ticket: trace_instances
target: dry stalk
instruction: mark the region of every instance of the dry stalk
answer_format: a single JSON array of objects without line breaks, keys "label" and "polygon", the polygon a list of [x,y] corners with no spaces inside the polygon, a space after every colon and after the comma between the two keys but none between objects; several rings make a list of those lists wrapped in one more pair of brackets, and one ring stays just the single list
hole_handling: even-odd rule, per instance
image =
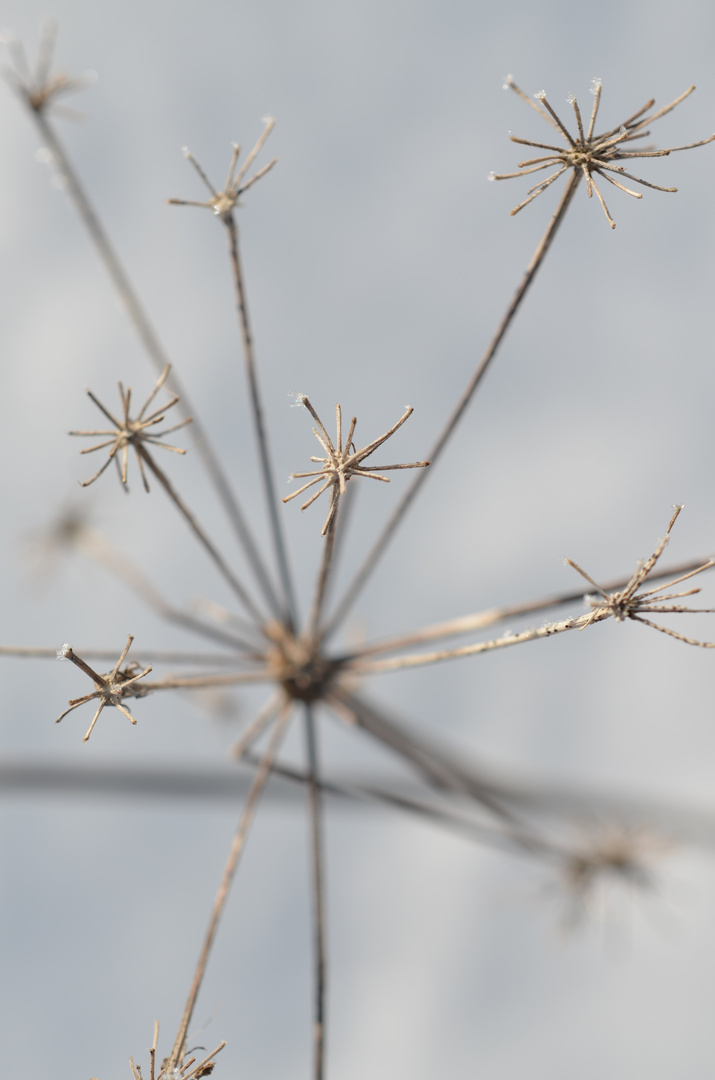
[{"label": "dry stalk", "polygon": [[[170,362],[95,210],[72,164],[47,115],[57,96],[87,86],[87,76],[74,79],[64,75],[50,76],[55,37],[53,23],[45,23],[34,80],[30,74],[22,46],[12,35],[7,40],[14,66],[10,76],[13,85],[36,124],[58,175],[62,180],[79,216],[89,235],[120,299],[150,359],[160,374]],[[208,475],[266,599],[274,614],[278,615],[280,608],[257,544],[231,485],[213,449],[208,433],[194,416],[194,428],[197,446]],[[187,415],[194,413],[186,392],[174,373],[171,386],[178,396]]]}]

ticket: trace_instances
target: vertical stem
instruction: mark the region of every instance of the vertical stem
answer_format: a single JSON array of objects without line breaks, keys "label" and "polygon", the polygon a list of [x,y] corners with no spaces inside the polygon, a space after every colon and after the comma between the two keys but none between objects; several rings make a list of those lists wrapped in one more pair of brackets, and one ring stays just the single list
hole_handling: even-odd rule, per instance
[{"label": "vertical stem", "polygon": [[[154,331],[121,263],[56,134],[42,112],[30,107],[33,117],[67,184],[67,190],[83,223],[87,230],[135,329],[157,371],[161,374],[168,362],[168,358]],[[180,408],[184,416],[193,415],[193,429],[197,438],[197,447],[210,478],[267,601],[277,616],[281,610],[243,512],[213,449],[206,432],[198,420],[184,389],[172,369],[169,383],[172,389],[180,398]]]},{"label": "vertical stem", "polygon": [[291,715],[290,703],[282,711],[278,718],[271,739],[256,771],[232,844],[215,901],[204,942],[170,1058],[170,1067],[180,1067],[184,1052],[187,1033],[212,946],[249,828],[252,822],[259,799],[269,775],[274,760]]},{"label": "vertical stem", "polygon": [[285,598],[286,609],[284,616],[292,629],[297,625],[297,612],[287,554],[278,512],[278,504],[272,467],[270,460],[263,411],[255,367],[252,335],[248,316],[238,242],[238,232],[232,213],[223,218],[228,232],[230,256],[236,292],[236,299],[242,334],[245,363],[251,397],[253,415],[266,499],[273,538],[274,548]]},{"label": "vertical stem", "polygon": [[554,238],[580,180],[581,173],[573,170],[554,214],[494,335],[449,419],[429,455],[431,466],[429,470],[419,470],[410,486],[384,527],[378,538],[359,568],[352,582],[336,608],[324,631],[325,636],[333,632],[344,618],[375,567],[401,521],[428,475],[433,473],[435,463],[461,418],[497,351]]},{"label": "vertical stem", "polygon": [[334,512],[325,539],[321,564],[316,586],[307,633],[308,639],[318,639],[318,629],[326,593],[329,576],[332,567],[340,505],[339,498],[336,503]]},{"label": "vertical stem", "polygon": [[322,796],[320,784],[315,718],[311,706],[307,703],[305,713],[306,742],[308,763],[308,801],[310,820],[313,905],[314,975],[314,1080],[323,1080],[325,1061],[325,1018],[326,972],[324,878],[322,846]]}]

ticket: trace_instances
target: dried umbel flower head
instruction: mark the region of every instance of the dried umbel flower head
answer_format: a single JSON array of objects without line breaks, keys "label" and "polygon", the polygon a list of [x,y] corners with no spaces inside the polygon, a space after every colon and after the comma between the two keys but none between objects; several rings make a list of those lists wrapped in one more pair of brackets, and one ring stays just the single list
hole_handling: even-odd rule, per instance
[{"label": "dried umbel flower head", "polygon": [[677,188],[660,186],[633,175],[619,162],[639,158],[663,157],[673,152],[694,148],[713,141],[715,135],[691,144],[659,150],[648,147],[632,150],[632,143],[649,135],[648,125],[670,112],[696,89],[694,85],[664,108],[645,116],[655,103],[653,98],[619,125],[599,134],[594,134],[602,89],[600,80],[594,80],[592,88],[594,100],[588,126],[585,130],[576,97],[569,95],[567,101],[574,111],[578,134],[573,136],[547,100],[544,92],[537,93],[535,101],[529,98],[508,75],[505,88],[511,89],[539,113],[566,140],[565,148],[511,136],[511,142],[544,150],[548,154],[518,162],[519,172],[490,175],[492,180],[502,180],[554,168],[554,172],[530,189],[525,200],[511,211],[512,216],[527,205],[562,175],[571,171],[574,183],[584,176],[589,199],[595,192],[612,229],[616,226],[595,180],[595,175],[637,199],[643,195],[623,185],[618,178],[624,178],[657,191],[676,192]]},{"label": "dried umbel flower head", "polygon": [[0,38],[6,43],[13,67],[5,72],[7,79],[25,103],[36,113],[44,113],[51,105],[55,114],[70,119],[81,118],[81,113],[56,105],[57,98],[84,89],[96,80],[96,73],[91,71],[79,77],[72,77],[60,72],[51,75],[51,68],[57,31],[55,23],[51,20],[44,20],[34,72],[30,68],[23,44],[12,34],[5,32]]},{"label": "dried umbel flower head", "polygon": [[296,402],[308,409],[318,426],[312,430],[327,455],[323,458],[312,455],[311,461],[322,464],[321,469],[305,472],[291,473],[291,479],[313,478],[283,499],[284,504],[322,481],[322,486],[300,508],[305,511],[326,489],[331,488],[331,499],[328,515],[321,531],[321,535],[326,535],[335,517],[340,497],[345,494],[347,480],[354,476],[360,476],[388,482],[389,478],[379,474],[384,471],[428,467],[429,461],[381,466],[364,466],[363,461],[396,432],[414,411],[412,407],[407,407],[405,413],[388,431],[359,450],[354,446],[353,437],[357,421],[353,416],[344,444],[342,437],[342,419],[341,406],[336,404],[336,443],[334,444],[307,396],[303,394],[295,394]]},{"label": "dried umbel flower head", "polygon": [[164,421],[166,414],[180,399],[174,394],[166,404],[147,415],[148,408],[168,378],[171,366],[167,364],[137,416],[133,420],[129,414],[131,399],[131,388],[124,389],[123,384],[119,382],[119,390],[123,413],[119,421],[88,389],[87,394],[113,425],[114,429],[70,431],[69,435],[90,437],[109,436],[105,441],[80,451],[84,454],[110,447],[108,458],[105,462],[89,480],[82,482],[83,487],[89,486],[103,473],[113,459],[116,464],[121,484],[127,491],[128,448],[134,447],[145,490],[150,490],[143,464],[151,464],[146,447],[156,445],[179,454],[185,454],[185,449],[167,444],[162,441],[166,436],[190,423],[192,418],[188,417],[164,431],[156,431],[154,427]]},{"label": "dried umbel flower head", "polygon": [[630,619],[642,623],[683,642],[705,648],[715,648],[715,644],[689,638],[675,631],[655,623],[644,617],[643,613],[713,613],[715,609],[695,609],[669,602],[699,593],[700,587],[674,593],[662,594],[666,590],[714,566],[715,560],[710,560],[693,570],[646,592],[637,593],[657,563],[669,540],[671,531],[683,507],[679,505],[675,507],[666,532],[649,558],[644,562],[639,564],[624,589],[608,594],[580,567],[570,559],[564,560],[587,580],[597,591],[598,595],[587,597],[593,611],[580,630],[594,622],[610,617],[620,622]]},{"label": "dried umbel flower head", "polygon": [[137,721],[122,703],[125,698],[144,696],[149,691],[135,684],[153,669],[149,666],[140,672],[135,661],[121,668],[133,641],[133,636],[130,635],[124,648],[113,669],[105,675],[100,675],[75,653],[70,644],[64,644],[57,652],[58,659],[68,659],[93,680],[95,687],[94,691],[79,698],[69,700],[69,707],[57,719],[57,723],[76,708],[90,700],[99,699],[99,704],[83,740],[87,742],[103,709],[108,706],[117,708],[135,725]]},{"label": "dried umbel flower head", "polygon": [[566,855],[563,862],[563,881],[568,891],[568,922],[572,927],[585,916],[602,917],[607,891],[615,885],[624,887],[631,891],[652,891],[656,885],[655,866],[657,859],[669,853],[674,847],[673,840],[648,828],[630,823],[615,822],[591,828],[577,847]]},{"label": "dried umbel flower head", "polygon": [[248,170],[259,153],[275,124],[275,119],[268,117],[264,119],[265,127],[263,132],[236,175],[234,175],[240,154],[240,146],[233,143],[233,151],[226,181],[222,191],[216,191],[200,164],[188,149],[184,147],[184,154],[194,167],[211,194],[211,198],[206,202],[184,200],[173,198],[167,200],[168,204],[208,208],[217,216],[225,218],[232,214],[240,196],[269,171],[277,162],[279,158],[274,158],[249,179],[245,179]]}]

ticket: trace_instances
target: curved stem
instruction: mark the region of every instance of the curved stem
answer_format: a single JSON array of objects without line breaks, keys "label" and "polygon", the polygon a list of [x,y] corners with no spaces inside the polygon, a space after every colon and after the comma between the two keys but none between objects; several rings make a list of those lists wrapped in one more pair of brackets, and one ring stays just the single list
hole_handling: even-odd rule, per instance
[{"label": "curved stem", "polygon": [[351,584],[336,608],[324,632],[326,636],[335,631],[347,614],[387,547],[393,535],[428,475],[432,474],[436,462],[466,409],[497,351],[556,234],[580,180],[580,173],[574,169],[553,216],[495,333],[457,404],[429,455],[431,466],[429,470],[420,470],[389,519],[358,570]]}]

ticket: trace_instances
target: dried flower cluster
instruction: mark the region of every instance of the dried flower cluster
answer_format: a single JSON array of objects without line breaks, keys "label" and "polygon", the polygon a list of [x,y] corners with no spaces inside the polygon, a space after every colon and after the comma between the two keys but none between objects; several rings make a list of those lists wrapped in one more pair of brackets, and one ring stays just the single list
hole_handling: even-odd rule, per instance
[{"label": "dried flower cluster", "polygon": [[574,112],[578,134],[573,137],[548,101],[544,92],[537,93],[536,100],[530,99],[509,76],[504,87],[514,91],[543,117],[566,140],[566,147],[561,147],[511,136],[511,142],[548,151],[547,154],[518,162],[518,172],[503,174],[490,174],[493,180],[509,179],[553,168],[554,172],[531,188],[524,200],[511,211],[512,216],[526,206],[558,179],[570,170],[575,181],[585,177],[588,198],[596,194],[611,228],[615,225],[594,177],[595,175],[635,198],[641,199],[643,195],[623,185],[617,177],[624,178],[652,189],[664,192],[678,192],[676,187],[663,187],[634,175],[618,162],[641,158],[665,157],[674,152],[698,147],[713,141],[715,135],[687,145],[658,150],[648,147],[632,149],[631,143],[650,135],[649,125],[671,111],[696,89],[692,86],[668,105],[654,113],[647,114],[654,104],[654,98],[620,124],[600,134],[594,134],[603,84],[599,79],[594,80],[592,87],[594,98],[588,128],[584,130],[582,117],[576,98],[570,94],[567,100]]},{"label": "dried flower cluster", "polygon": [[306,395],[297,394],[297,403],[302,405],[310,412],[318,426],[312,430],[327,455],[323,458],[314,456],[310,460],[323,465],[319,470],[291,473],[291,479],[313,478],[283,499],[284,504],[317,484],[323,484],[300,508],[304,511],[330,487],[331,491],[329,512],[320,534],[325,536],[334,520],[337,511],[339,498],[345,494],[347,483],[354,475],[389,482],[389,478],[381,475],[384,471],[427,467],[430,463],[426,461],[403,464],[376,466],[367,466],[362,463],[401,427],[413,412],[412,407],[407,407],[405,413],[388,431],[359,450],[355,446],[353,440],[357,419],[353,416],[344,445],[342,439],[342,419],[341,406],[336,404],[336,440],[334,444]]}]

